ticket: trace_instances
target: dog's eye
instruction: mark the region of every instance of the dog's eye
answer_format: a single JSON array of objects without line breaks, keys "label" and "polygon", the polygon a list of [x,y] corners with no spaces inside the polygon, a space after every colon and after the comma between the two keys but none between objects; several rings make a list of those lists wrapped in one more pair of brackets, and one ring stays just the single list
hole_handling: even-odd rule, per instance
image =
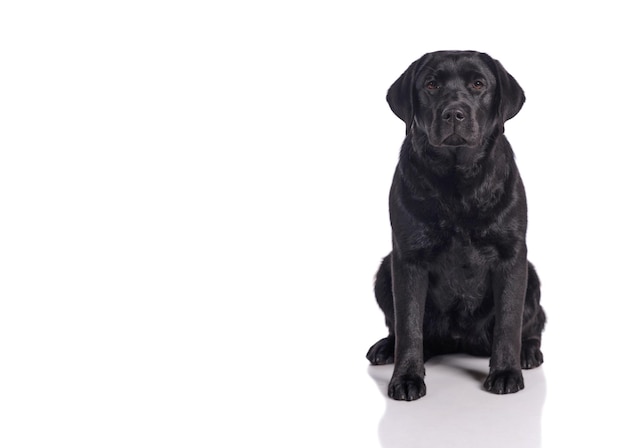
[{"label": "dog's eye", "polygon": [[484,82],[480,81],[482,80],[477,80],[472,83],[472,87],[477,90],[480,90],[484,88],[485,86]]},{"label": "dog's eye", "polygon": [[433,80],[426,82],[426,88],[429,90],[434,90],[439,89],[440,85],[435,81]]}]

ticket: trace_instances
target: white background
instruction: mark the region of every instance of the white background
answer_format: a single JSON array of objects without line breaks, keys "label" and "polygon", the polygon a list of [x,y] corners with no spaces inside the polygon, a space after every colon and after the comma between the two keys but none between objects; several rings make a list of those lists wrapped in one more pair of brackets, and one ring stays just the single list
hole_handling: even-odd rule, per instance
[{"label": "white background", "polygon": [[[624,122],[623,11],[617,2],[341,2],[125,1],[6,1],[0,7],[0,444],[4,447],[385,446],[545,446],[619,446],[622,433],[624,311],[624,227],[623,198]],[[383,395],[390,368],[368,368],[364,352],[386,332],[370,287],[379,261],[391,248],[386,197],[405,128],[384,102],[387,89],[409,64],[425,52],[442,49],[476,49],[497,57],[525,89],[528,103],[506,128],[527,188],[529,203],[529,254],[543,281],[543,301],[549,320],[544,339],[545,367],[526,373],[526,390],[500,398],[479,390],[488,361],[453,357],[427,364],[428,396],[414,403],[393,403]]]}]

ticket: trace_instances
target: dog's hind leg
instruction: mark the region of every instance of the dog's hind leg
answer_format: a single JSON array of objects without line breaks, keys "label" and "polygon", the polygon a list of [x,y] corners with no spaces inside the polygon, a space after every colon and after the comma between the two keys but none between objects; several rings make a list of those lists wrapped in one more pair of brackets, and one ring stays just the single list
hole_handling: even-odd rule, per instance
[{"label": "dog's hind leg", "polygon": [[544,328],[546,320],[545,312],[540,304],[540,282],[534,266],[528,263],[528,281],[523,319],[521,358],[521,367],[524,369],[529,369],[537,367],[543,363],[543,355],[541,349],[541,334]]},{"label": "dog's hind leg", "polygon": [[392,288],[391,267],[391,253],[383,259],[376,275],[374,288],[375,296],[379,306],[385,315],[385,323],[389,330],[389,335],[375,343],[369,350],[366,356],[369,361],[374,365],[389,364],[394,362],[395,334],[394,308]]}]

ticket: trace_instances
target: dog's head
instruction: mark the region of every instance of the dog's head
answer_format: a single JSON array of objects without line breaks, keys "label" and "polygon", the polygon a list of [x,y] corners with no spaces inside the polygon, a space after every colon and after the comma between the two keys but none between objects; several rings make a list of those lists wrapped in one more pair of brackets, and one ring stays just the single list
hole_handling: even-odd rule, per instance
[{"label": "dog's head", "polygon": [[433,147],[476,147],[482,145],[494,131],[503,129],[504,122],[516,115],[523,105],[525,98],[523,91],[514,78],[504,69],[500,63],[483,53],[467,51],[441,51],[427,54],[412,64],[388,90],[387,100],[393,112],[406,123],[407,135],[414,126],[426,134],[429,142]]}]

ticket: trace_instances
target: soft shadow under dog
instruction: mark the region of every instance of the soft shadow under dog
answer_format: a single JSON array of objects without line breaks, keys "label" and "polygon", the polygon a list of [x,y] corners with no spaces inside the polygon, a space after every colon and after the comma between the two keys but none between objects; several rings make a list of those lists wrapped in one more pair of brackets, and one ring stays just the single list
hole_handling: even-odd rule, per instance
[{"label": "soft shadow under dog", "polygon": [[404,402],[387,399],[387,387],[394,365],[368,366],[368,373],[376,383],[386,400],[386,410],[380,421],[379,434],[381,444],[384,448],[419,447],[467,447],[478,446],[485,448],[506,446],[512,448],[537,448],[541,446],[541,416],[546,393],[546,383],[542,368],[524,371],[525,389],[515,394],[507,395],[490,394],[483,389],[482,383],[489,372],[488,359],[472,357],[467,355],[444,355],[429,360],[426,365],[428,394],[416,402]]}]

